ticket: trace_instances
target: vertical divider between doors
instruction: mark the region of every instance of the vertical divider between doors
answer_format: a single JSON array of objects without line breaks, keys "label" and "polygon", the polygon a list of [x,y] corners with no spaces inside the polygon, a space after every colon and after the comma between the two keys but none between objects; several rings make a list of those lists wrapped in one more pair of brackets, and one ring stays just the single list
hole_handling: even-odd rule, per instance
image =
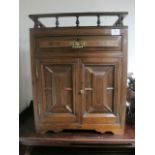
[{"label": "vertical divider between doors", "polygon": [[[80,59],[79,61],[80,65],[79,63],[80,69],[80,86],[79,90],[80,98],[80,104],[81,102],[80,106],[81,104],[80,109],[81,107],[80,112],[81,112],[80,115],[80,122],[82,125],[83,121],[84,110],[85,102],[85,81],[84,77],[85,79],[84,72],[84,65],[82,59]],[[82,89],[82,93],[81,91]]]},{"label": "vertical divider between doors", "polygon": [[77,99],[78,104],[77,102],[78,106],[78,115],[79,113],[78,122],[81,127],[82,121],[82,97],[80,93],[80,91],[82,88],[81,89],[82,75],[82,66],[81,59],[79,58],[77,58],[77,90],[76,88],[77,92],[77,96],[78,100]]},{"label": "vertical divider between doors", "polygon": [[79,85],[80,75],[81,77],[80,72],[80,68],[79,64],[80,66],[79,58],[76,59],[77,65],[76,78],[77,82],[76,80],[76,94],[77,100],[76,105],[77,103],[76,107],[77,105],[78,115],[78,123],[79,125],[81,121],[80,116],[81,118],[80,106],[81,108],[81,103],[79,93],[79,89],[80,89]]}]

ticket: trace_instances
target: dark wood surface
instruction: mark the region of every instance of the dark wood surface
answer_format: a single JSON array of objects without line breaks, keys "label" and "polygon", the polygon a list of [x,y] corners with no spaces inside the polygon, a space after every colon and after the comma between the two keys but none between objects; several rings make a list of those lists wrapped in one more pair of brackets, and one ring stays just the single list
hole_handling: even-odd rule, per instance
[{"label": "dark wood surface", "polygon": [[65,131],[58,133],[54,133],[52,132],[44,134],[37,134],[35,130],[33,112],[32,105],[25,113],[20,120],[20,137],[19,139],[21,144],[29,146],[46,146],[73,147],[102,147],[108,148],[106,147],[125,148],[134,148],[135,138],[135,136],[134,125],[131,125],[127,124],[126,126],[124,135],[114,135],[109,133],[103,134],[98,133],[94,131],[81,131],[77,130],[73,131],[71,130]]},{"label": "dark wood surface", "polygon": [[126,125],[125,134],[121,136],[112,135],[110,134],[106,134],[102,135],[98,133],[90,131],[85,132],[81,131],[66,131],[59,133],[48,133],[44,135],[37,134],[34,127],[34,123],[33,110],[32,103],[31,106],[24,111],[20,116],[20,120],[19,124],[20,128],[19,138],[20,142],[19,153],[21,155],[53,155],[51,154],[58,155],[73,155],[71,154],[80,155],[134,155],[135,153],[135,146],[134,125],[130,124],[131,125]]},{"label": "dark wood surface", "polygon": [[18,155],[74,155],[72,154],[77,155],[135,155],[135,151],[134,148],[102,148],[72,148],[74,147],[67,149],[69,148],[61,147],[45,147],[39,146],[31,147],[27,147],[20,145],[20,154]]},{"label": "dark wood surface", "polygon": [[[39,147],[25,148],[23,145],[22,147],[24,148],[21,148],[20,153],[20,155],[74,155],[72,154],[77,155],[134,155],[135,153],[134,149],[129,148],[125,149],[115,148],[84,148],[60,148],[62,149],[55,147],[57,148],[45,147]],[[25,152],[26,148],[27,150],[25,154]]]}]

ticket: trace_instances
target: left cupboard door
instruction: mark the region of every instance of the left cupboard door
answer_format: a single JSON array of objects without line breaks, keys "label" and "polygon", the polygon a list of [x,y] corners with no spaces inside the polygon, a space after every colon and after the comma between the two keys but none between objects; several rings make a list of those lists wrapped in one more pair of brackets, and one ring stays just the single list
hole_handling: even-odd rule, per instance
[{"label": "left cupboard door", "polygon": [[38,120],[40,125],[52,125],[53,123],[53,126],[59,124],[73,124],[78,123],[78,107],[76,102],[78,101],[76,98],[76,86],[77,78],[76,80],[77,74],[77,66],[76,59],[47,59],[45,60],[36,60],[36,78],[38,89],[36,89],[37,93],[38,101],[36,108],[37,106],[39,120]]}]

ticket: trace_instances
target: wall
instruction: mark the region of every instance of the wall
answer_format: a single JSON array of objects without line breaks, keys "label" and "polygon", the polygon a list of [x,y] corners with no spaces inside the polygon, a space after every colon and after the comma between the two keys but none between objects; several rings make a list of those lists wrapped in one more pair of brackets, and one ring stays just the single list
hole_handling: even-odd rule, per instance
[{"label": "wall", "polygon": [[19,60],[20,69],[19,67],[20,76],[20,80],[19,82],[20,86],[19,91],[20,89],[20,96],[19,100],[20,106],[19,105],[20,112],[27,106],[32,98],[31,77],[30,63],[29,38],[29,28],[33,27],[33,23],[28,17],[29,14],[40,13],[46,13],[67,12],[84,12],[107,11],[128,11],[129,13],[124,22],[124,24],[129,26],[129,35],[128,52],[129,50],[128,59],[128,72],[134,72],[134,63],[135,65],[134,58],[135,60],[134,51],[134,13],[135,15],[134,8],[134,0],[75,0],[24,0],[20,0],[20,7],[19,5],[20,12],[19,23],[20,28],[19,33],[20,33],[19,38],[19,56],[20,62]]}]

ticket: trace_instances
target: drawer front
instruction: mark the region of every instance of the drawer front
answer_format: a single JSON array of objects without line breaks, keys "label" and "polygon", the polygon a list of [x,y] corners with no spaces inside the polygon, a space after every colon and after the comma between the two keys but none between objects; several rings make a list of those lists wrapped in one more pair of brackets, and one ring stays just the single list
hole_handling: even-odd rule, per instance
[{"label": "drawer front", "polygon": [[96,48],[97,50],[101,49],[102,50],[114,50],[120,51],[121,49],[121,40],[122,40],[121,36],[82,36],[80,37],[57,37],[39,38],[37,40],[37,47],[40,49],[50,49],[48,48],[54,49],[58,49],[56,48],[62,49],[66,48],[73,49],[87,49],[91,48],[92,49]]}]

